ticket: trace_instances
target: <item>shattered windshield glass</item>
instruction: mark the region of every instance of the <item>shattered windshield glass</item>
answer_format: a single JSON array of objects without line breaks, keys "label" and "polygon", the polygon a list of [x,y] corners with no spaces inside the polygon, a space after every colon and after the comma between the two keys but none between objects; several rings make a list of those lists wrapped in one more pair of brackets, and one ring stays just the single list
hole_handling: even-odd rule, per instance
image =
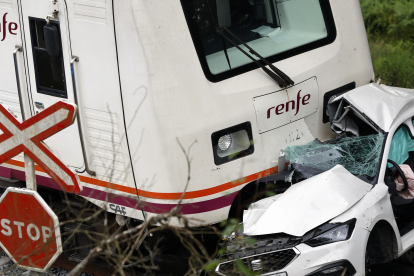
[{"label": "shattered windshield glass", "polygon": [[343,135],[337,138],[323,142],[316,140],[305,145],[297,146],[291,146],[286,149],[286,155],[291,164],[294,173],[300,174],[300,178],[308,178],[331,169],[337,165],[341,165],[353,174],[368,182],[374,178],[378,171],[381,154],[385,137],[382,133],[360,137],[356,136],[350,137]]}]

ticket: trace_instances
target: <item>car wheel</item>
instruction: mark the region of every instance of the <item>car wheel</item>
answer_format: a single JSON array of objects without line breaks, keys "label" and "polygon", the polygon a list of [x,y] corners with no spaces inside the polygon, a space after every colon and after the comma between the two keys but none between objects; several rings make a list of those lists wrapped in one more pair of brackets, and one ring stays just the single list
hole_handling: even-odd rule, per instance
[{"label": "car wheel", "polygon": [[393,261],[397,256],[398,249],[397,243],[392,227],[388,223],[384,221],[379,221],[375,226],[370,233],[367,244],[365,258],[365,266],[366,274],[369,274],[370,270],[370,266],[374,265],[381,264]]}]

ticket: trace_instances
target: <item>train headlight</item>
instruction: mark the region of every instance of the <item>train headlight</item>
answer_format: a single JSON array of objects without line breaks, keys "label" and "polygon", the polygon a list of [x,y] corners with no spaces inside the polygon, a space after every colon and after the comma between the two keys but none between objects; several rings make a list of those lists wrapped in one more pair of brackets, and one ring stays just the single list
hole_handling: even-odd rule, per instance
[{"label": "train headlight", "polygon": [[218,131],[212,134],[212,143],[214,156],[214,160],[216,165],[220,165],[227,162],[252,154],[254,150],[252,131],[250,121],[242,124]]},{"label": "train headlight", "polygon": [[225,151],[229,149],[232,144],[232,136],[228,134],[219,138],[218,142],[218,146],[221,151]]}]

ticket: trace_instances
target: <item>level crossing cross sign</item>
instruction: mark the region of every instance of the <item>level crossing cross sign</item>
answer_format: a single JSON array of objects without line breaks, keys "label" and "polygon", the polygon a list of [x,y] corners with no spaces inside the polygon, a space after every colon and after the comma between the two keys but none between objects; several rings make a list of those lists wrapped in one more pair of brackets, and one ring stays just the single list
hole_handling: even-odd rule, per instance
[{"label": "level crossing cross sign", "polygon": [[58,183],[64,191],[78,194],[81,190],[77,176],[62,163],[45,145],[42,141],[56,133],[73,124],[76,114],[77,109],[76,105],[59,101],[43,111],[21,123],[20,124],[6,108],[0,105],[0,129],[4,132],[0,137],[0,164],[23,152],[26,154]]}]

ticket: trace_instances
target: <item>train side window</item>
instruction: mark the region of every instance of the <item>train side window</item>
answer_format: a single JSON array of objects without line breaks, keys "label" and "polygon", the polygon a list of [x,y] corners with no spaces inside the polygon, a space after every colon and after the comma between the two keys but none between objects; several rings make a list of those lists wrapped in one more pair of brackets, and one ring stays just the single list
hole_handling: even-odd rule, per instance
[{"label": "train side window", "polygon": [[35,18],[29,18],[30,29],[32,48],[36,78],[37,92],[40,93],[58,97],[67,98],[67,94],[64,69],[64,65],[62,49],[62,45],[60,31],[60,27],[58,22],[51,21],[51,23],[57,30],[59,40],[58,51],[55,56],[51,56],[46,49],[46,45],[44,35],[44,27],[47,25],[46,20]]},{"label": "train side window", "polygon": [[[334,41],[336,37],[336,31],[329,0],[181,0],[182,5],[191,34],[201,63],[206,76],[211,81],[216,82],[258,68],[251,60],[224,38],[217,34],[217,28],[225,27],[260,54],[271,62],[275,62],[328,44]],[[234,37],[233,40],[236,44],[241,45]]]}]

